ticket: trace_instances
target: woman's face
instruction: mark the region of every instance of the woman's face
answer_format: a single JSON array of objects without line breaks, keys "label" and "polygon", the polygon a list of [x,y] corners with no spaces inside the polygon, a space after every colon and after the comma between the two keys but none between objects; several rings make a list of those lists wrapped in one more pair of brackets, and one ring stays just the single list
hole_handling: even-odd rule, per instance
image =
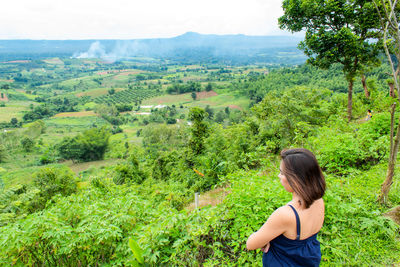
[{"label": "woman's face", "polygon": [[278,176],[282,185],[285,189],[285,190],[289,192],[293,192],[293,190],[288,182],[287,178],[286,177],[283,173],[284,166],[284,162],[282,161],[281,160],[280,168],[280,172]]}]

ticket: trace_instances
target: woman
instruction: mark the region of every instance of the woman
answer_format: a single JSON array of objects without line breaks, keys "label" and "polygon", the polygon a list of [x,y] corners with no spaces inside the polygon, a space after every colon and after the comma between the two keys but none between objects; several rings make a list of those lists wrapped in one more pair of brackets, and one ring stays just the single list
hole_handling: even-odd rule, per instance
[{"label": "woman", "polygon": [[260,248],[263,252],[263,266],[319,266],[321,258],[320,245],[316,237],[323,224],[324,218],[324,202],[322,198],[325,191],[325,180],[321,170],[315,157],[308,149],[291,149],[282,151],[279,177],[282,185],[286,191],[292,193],[292,200],[286,205],[281,207],[274,211],[262,227],[248,238],[247,243],[247,249],[252,250]]}]

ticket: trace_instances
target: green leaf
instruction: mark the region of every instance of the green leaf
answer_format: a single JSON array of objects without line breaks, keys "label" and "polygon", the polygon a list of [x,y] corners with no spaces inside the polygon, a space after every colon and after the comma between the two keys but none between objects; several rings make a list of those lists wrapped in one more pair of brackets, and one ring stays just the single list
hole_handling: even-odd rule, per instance
[{"label": "green leaf", "polygon": [[133,239],[129,238],[129,246],[134,255],[138,262],[142,264],[144,261],[143,256],[143,252],[142,250],[137,243]]},{"label": "green leaf", "polygon": [[138,262],[139,261],[134,260],[131,262],[133,267],[139,267],[140,266]]}]

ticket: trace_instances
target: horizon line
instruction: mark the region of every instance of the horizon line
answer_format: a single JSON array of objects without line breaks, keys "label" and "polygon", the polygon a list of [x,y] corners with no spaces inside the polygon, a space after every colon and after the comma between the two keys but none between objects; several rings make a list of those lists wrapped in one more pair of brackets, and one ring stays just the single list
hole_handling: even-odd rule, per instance
[{"label": "horizon line", "polygon": [[299,39],[304,37],[292,34],[290,35],[255,35],[250,35],[238,33],[239,34],[209,34],[199,33],[190,31],[179,35],[177,35],[170,37],[161,37],[139,38],[133,38],[129,39],[121,38],[99,38],[77,39],[51,39],[37,38],[39,39],[33,38],[13,38],[9,39],[1,38],[0,36],[0,41],[25,41],[23,40],[32,41],[113,41],[111,40],[120,41],[144,40],[159,39],[170,39],[175,38],[189,34],[203,35],[214,36],[235,36],[258,37],[289,37]]}]

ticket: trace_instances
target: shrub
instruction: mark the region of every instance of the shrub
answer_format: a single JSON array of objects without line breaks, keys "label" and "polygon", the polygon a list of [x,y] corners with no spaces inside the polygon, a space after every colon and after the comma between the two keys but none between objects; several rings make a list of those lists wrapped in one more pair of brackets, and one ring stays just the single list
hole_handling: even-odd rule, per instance
[{"label": "shrub", "polygon": [[60,194],[64,196],[67,196],[77,191],[77,184],[74,173],[70,169],[66,168],[58,168],[52,167],[50,168],[44,168],[35,173],[33,180],[34,184],[40,191],[40,197],[36,201],[32,203],[32,208],[36,209],[39,208],[43,208],[47,201],[57,194]]},{"label": "shrub", "polygon": [[152,177],[156,179],[163,180],[168,180],[174,167],[179,159],[179,155],[178,155],[177,151],[174,150],[170,152],[161,152],[158,158],[154,161],[152,169]]},{"label": "shrub", "polygon": [[66,137],[57,145],[60,156],[66,159],[70,159],[80,161],[90,161],[103,159],[109,141],[110,133],[106,128],[103,127],[99,129],[95,128],[90,129],[72,138]]},{"label": "shrub", "polygon": [[34,146],[34,144],[35,144],[33,139],[28,137],[24,137],[21,141],[21,144],[23,148],[26,152],[28,152],[32,151],[32,150]]},{"label": "shrub", "polygon": [[114,170],[116,174],[113,178],[114,183],[118,185],[119,185],[131,182],[138,183],[138,184],[142,183],[145,177],[143,173],[140,169],[139,167],[139,163],[134,155],[130,155],[130,156],[125,164],[120,164],[115,167]]},{"label": "shrub", "polygon": [[390,117],[388,122],[388,119],[386,115],[381,116],[377,116],[376,121],[372,121],[358,126],[355,130],[348,129],[342,132],[336,132],[339,130],[333,129],[323,128],[317,137],[310,138],[312,147],[318,152],[317,155],[321,167],[327,171],[342,174],[347,172],[347,169],[352,168],[366,169],[382,160],[388,154],[389,142],[388,129],[390,129]]},{"label": "shrub", "polygon": [[167,118],[166,121],[167,124],[176,124],[176,119],[174,118]]},{"label": "shrub", "polygon": [[6,160],[8,156],[7,155],[7,151],[4,145],[2,144],[0,144],[0,163],[5,162],[5,160]]}]

